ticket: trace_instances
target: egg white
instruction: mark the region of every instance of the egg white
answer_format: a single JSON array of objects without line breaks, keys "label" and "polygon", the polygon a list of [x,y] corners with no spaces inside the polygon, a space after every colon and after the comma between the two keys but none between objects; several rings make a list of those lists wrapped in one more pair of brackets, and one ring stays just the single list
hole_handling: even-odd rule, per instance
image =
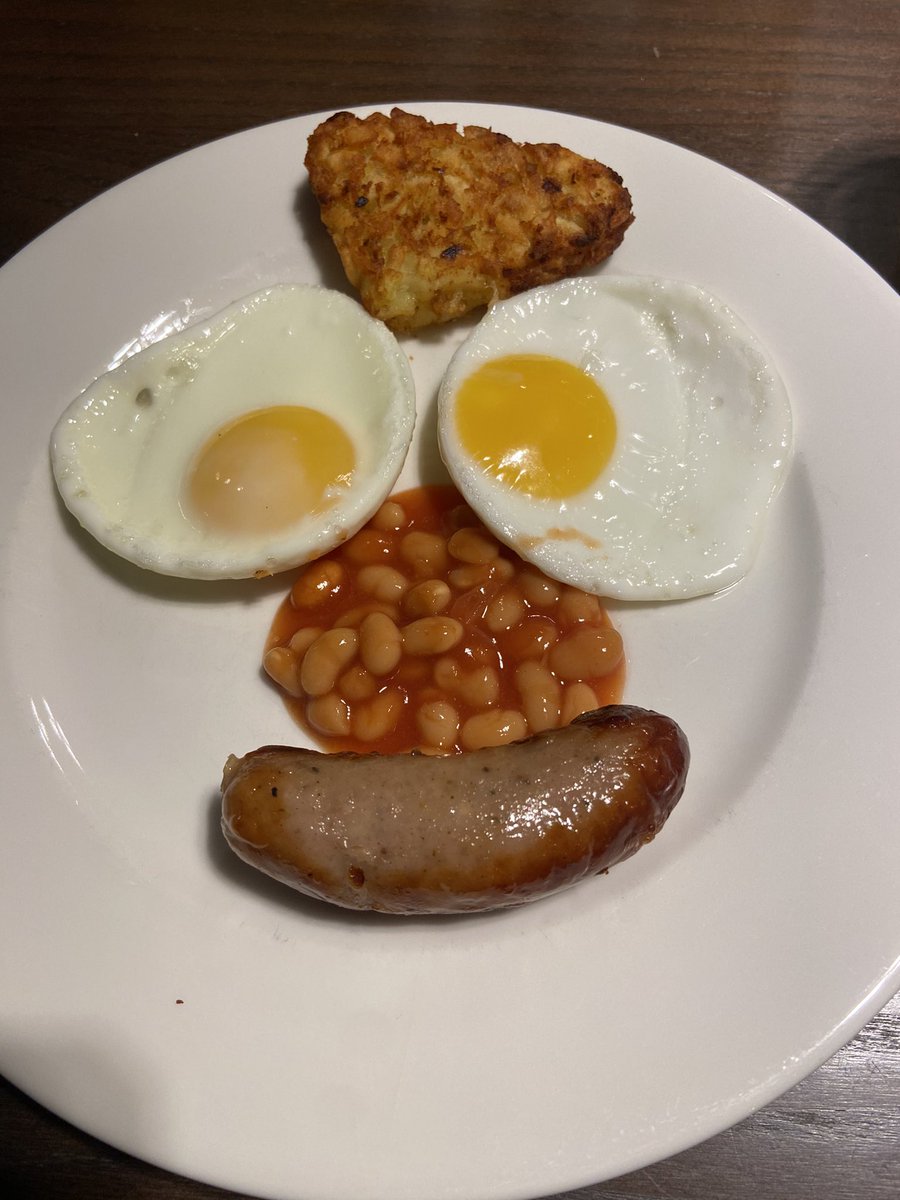
[{"label": "egg white", "polygon": [[[768,354],[748,327],[720,301],[698,287],[679,282],[638,277],[568,279],[494,305],[452,359],[439,392],[438,423],[441,457],[468,503],[498,537],[551,576],[600,595],[627,600],[665,600],[692,597],[726,588],[746,574],[757,552],[767,510],[782,484],[790,457],[792,418],[786,390]],[[455,400],[462,382],[483,363],[514,352],[548,355],[573,363],[593,378],[605,391],[616,417],[617,437],[611,459],[588,488],[565,500],[538,499],[516,491],[485,471],[461,445],[455,424]]]},{"label": "egg white", "polygon": [[[74,517],[104,546],[137,565],[165,574],[190,578],[239,578],[276,573],[329,551],[365,523],[389,493],[405,460],[415,421],[415,393],[408,359],[391,333],[348,296],[317,286],[277,285],[235,302],[209,319],[152,344],[101,377],[66,409],[51,435],[51,461],[59,492]],[[290,527],[268,535],[224,533],[205,528],[181,508],[185,479],[196,454],[216,430],[247,412],[279,405],[302,405],[327,414],[339,424],[354,445],[356,464],[349,487],[334,489],[334,504],[325,514],[306,515]]]}]

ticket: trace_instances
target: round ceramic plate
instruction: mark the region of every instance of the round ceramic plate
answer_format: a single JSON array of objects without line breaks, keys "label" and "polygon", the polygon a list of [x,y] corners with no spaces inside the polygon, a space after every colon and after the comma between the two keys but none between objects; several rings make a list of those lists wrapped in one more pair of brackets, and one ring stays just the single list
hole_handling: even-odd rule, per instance
[{"label": "round ceramic plate", "polygon": [[[302,898],[244,866],[225,848],[218,829],[218,783],[226,755],[299,736],[258,669],[263,637],[287,583],[197,584],[150,576],[114,558],[82,535],[58,503],[48,467],[47,436],[66,403],[130,347],[279,279],[346,286],[311,199],[301,160],[317,116],[283,122],[200,148],[116,187],[51,230],[0,271],[0,370],[2,374],[2,753],[5,766],[0,1068],[38,1101],[107,1142],[178,1173],[268,1197],[374,1200],[534,1197],[613,1176],[673,1153],[726,1127],[787,1088],[848,1040],[899,984],[900,938],[898,743],[889,730],[900,706],[895,601],[900,584],[893,489],[900,443],[900,300],[853,254],[795,209],[716,164],[640,134],[557,113],[464,104],[407,105],[431,118],[489,125],[520,140],[560,142],[619,170],[632,193],[637,220],[604,272],[676,277],[708,288],[738,312],[766,343],[790,390],[796,421],[796,456],[752,574],[723,595],[678,604],[613,607],[630,653],[626,700],[671,714],[686,730],[694,758],[686,794],[660,838],[613,872],[521,910],[455,919],[400,919],[347,914]],[[400,486],[436,477],[434,399],[443,368],[471,322],[404,340],[418,384],[419,428]]]}]

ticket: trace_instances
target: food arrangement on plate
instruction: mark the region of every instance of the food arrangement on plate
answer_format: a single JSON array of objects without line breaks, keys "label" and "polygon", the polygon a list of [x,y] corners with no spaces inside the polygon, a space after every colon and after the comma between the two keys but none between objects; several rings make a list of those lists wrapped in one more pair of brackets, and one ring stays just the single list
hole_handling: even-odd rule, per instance
[{"label": "food arrangement on plate", "polygon": [[[754,335],[725,305],[693,284],[647,278],[576,275],[610,258],[632,221],[629,192],[614,171],[556,146],[520,146],[492,131],[441,125],[396,110],[362,120],[341,112],[311,135],[305,164],[327,228],[365,307],[324,287],[291,285],[266,289],[128,359],[72,403],[54,429],[51,451],[57,485],[67,507],[104,546],[145,568],[191,579],[245,578],[301,568],[265,642],[264,664],[298,721],[326,752],[268,746],[226,764],[222,798],[224,836],[242,858],[297,889],[345,907],[405,913],[485,910],[533,900],[608,868],[652,840],[683,792],[688,764],[687,740],[674,720],[622,703],[625,650],[600,602],[692,599],[733,585],[750,569],[770,504],[786,476],[791,440],[790,406],[776,370]],[[412,438],[416,403],[409,362],[394,335],[449,321],[485,303],[489,310],[447,365],[437,407],[441,457],[457,488],[391,495]]]}]

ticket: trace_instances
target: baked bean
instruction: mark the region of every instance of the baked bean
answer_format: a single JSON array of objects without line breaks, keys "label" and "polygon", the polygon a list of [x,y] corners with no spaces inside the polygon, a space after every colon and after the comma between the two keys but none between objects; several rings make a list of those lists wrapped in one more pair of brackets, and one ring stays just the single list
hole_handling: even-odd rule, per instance
[{"label": "baked bean", "polygon": [[610,627],[598,627],[587,626],[577,629],[555,644],[549,654],[549,666],[559,678],[567,682],[600,677],[607,674],[617,666],[622,657],[622,640],[617,631]]},{"label": "baked bean", "polygon": [[439,535],[422,531],[411,531],[403,537],[400,544],[400,553],[402,558],[412,569],[418,578],[429,578],[442,575],[446,571],[447,561],[447,547],[445,539]]},{"label": "baked bean", "polygon": [[464,527],[476,525],[478,520],[473,510],[463,503],[452,509],[447,516],[446,521],[447,526],[453,531]]},{"label": "baked bean", "polygon": [[320,561],[305,569],[295,582],[291,590],[291,604],[298,609],[317,606],[329,597],[335,595],[344,579],[344,568],[340,563],[330,559]]},{"label": "baked bean", "polygon": [[460,674],[455,690],[462,700],[473,708],[487,708],[497,703],[499,696],[499,677],[497,671],[491,666],[477,666],[471,670]]},{"label": "baked bean", "polygon": [[380,602],[371,602],[366,604],[359,605],[347,611],[335,621],[333,628],[355,628],[359,626],[366,616],[376,612],[382,613],[396,621],[399,616],[399,611],[396,606]]},{"label": "baked bean", "polygon": [[565,623],[576,623],[599,620],[601,612],[600,603],[598,597],[574,588],[566,587],[563,591],[558,607],[558,614],[561,621]]},{"label": "baked bean", "polygon": [[468,564],[465,566],[452,569],[448,572],[448,580],[452,587],[462,591],[481,586],[491,580],[493,574],[491,566],[486,564]]},{"label": "baked bean", "polygon": [[357,580],[361,590],[384,602],[399,601],[409,587],[407,579],[397,570],[383,563],[363,566],[358,573]]},{"label": "baked bean", "polygon": [[505,709],[492,709],[472,716],[464,723],[460,732],[460,743],[463,749],[471,750],[500,745],[520,740],[527,736],[527,725],[524,715],[517,710]]},{"label": "baked bean", "polygon": [[506,582],[512,579],[515,574],[515,566],[511,560],[502,556],[495,559],[490,565],[491,578],[499,582]]},{"label": "baked bean", "polygon": [[338,679],[338,692],[347,700],[351,702],[369,699],[374,696],[378,688],[378,684],[374,676],[360,663],[355,663]]},{"label": "baked bean", "polygon": [[399,629],[391,618],[382,613],[375,612],[365,617],[359,626],[359,654],[363,664],[374,676],[385,676],[395,669],[400,660],[403,646],[403,639]]},{"label": "baked bean", "polygon": [[520,594],[514,588],[508,588],[500,592],[490,604],[485,615],[485,623],[488,629],[495,633],[508,630],[521,621],[525,613],[524,603]]},{"label": "baked bean", "polygon": [[535,661],[527,661],[519,664],[515,672],[516,684],[522,700],[523,710],[530,729],[534,732],[555,728],[560,724],[561,696],[560,684],[547,667]]},{"label": "baked bean", "polygon": [[350,724],[353,735],[361,741],[370,742],[383,738],[396,727],[403,707],[404,697],[398,689],[391,688],[374,696],[370,701],[353,709],[351,713]]},{"label": "baked bean", "polygon": [[474,627],[469,632],[464,644],[463,654],[465,658],[475,664],[502,667],[502,660],[497,647],[496,641],[484,631]]},{"label": "baked bean", "polygon": [[621,653],[619,636],[607,626],[599,599],[551,579],[500,542],[451,490],[421,489],[387,500],[363,529],[327,557],[302,566],[273,626],[263,664],[297,719],[332,750],[447,753],[511,741],[618,699],[621,677],[614,667]]},{"label": "baked bean", "polygon": [[495,592],[489,583],[482,586],[471,588],[457,596],[450,607],[450,613],[464,624],[470,630],[478,627],[484,620],[488,605]]},{"label": "baked bean", "polygon": [[421,704],[416,713],[416,722],[423,739],[427,744],[442,749],[448,749],[454,745],[459,729],[459,716],[455,708],[446,701],[438,700]]},{"label": "baked bean", "polygon": [[288,645],[297,657],[299,666],[299,661],[303,656],[309,647],[323,631],[321,627],[305,626],[297,630],[290,639]]},{"label": "baked bean", "polygon": [[582,713],[594,711],[597,707],[597,698],[593,689],[584,682],[575,682],[564,687],[561,710],[561,724],[567,725]]},{"label": "baked bean", "polygon": [[557,641],[558,633],[556,626],[549,618],[535,615],[527,616],[510,630],[503,641],[504,652],[513,660],[522,660],[539,659]]},{"label": "baked bean", "polygon": [[451,556],[462,562],[469,564],[487,564],[499,556],[499,545],[495,539],[480,527],[462,527],[452,534],[448,541],[447,548]]},{"label": "baked bean", "polygon": [[349,561],[357,565],[371,564],[379,562],[390,556],[395,542],[385,533],[368,529],[364,529],[359,532],[344,545],[342,552]]},{"label": "baked bean", "polygon": [[406,652],[415,656],[423,656],[441,654],[451,649],[461,640],[463,633],[463,625],[452,617],[435,616],[421,618],[412,622],[403,629],[403,645]]},{"label": "baked bean", "polygon": [[373,528],[380,531],[397,531],[407,525],[407,516],[401,505],[392,501],[387,501],[379,508],[371,519],[370,523]]},{"label": "baked bean", "polygon": [[457,687],[461,674],[459,665],[455,660],[449,657],[441,657],[435,662],[433,670],[433,679],[436,686],[444,691],[453,692]]},{"label": "baked bean", "polygon": [[341,627],[330,630],[322,634],[311,644],[303,658],[300,669],[300,682],[305,692],[311,696],[321,696],[333,690],[338,676],[356,655],[358,644],[358,635],[356,630]]},{"label": "baked bean", "polygon": [[350,731],[350,710],[347,702],[334,692],[330,692],[324,695],[314,697],[309,700],[306,707],[307,718],[312,726],[325,735],[334,736],[346,736]]},{"label": "baked bean", "polygon": [[435,615],[445,610],[450,601],[451,595],[450,588],[446,582],[436,579],[429,579],[414,585],[405,593],[402,603],[402,608],[407,615],[413,618]]},{"label": "baked bean", "polygon": [[517,581],[518,586],[525,600],[531,605],[541,608],[548,608],[556,604],[560,596],[560,589],[557,583],[543,575],[532,571],[520,571]]},{"label": "baked bean", "polygon": [[263,664],[265,670],[272,680],[292,696],[297,697],[303,693],[299,678],[299,661],[297,656],[289,647],[277,646],[268,650],[264,657]]}]

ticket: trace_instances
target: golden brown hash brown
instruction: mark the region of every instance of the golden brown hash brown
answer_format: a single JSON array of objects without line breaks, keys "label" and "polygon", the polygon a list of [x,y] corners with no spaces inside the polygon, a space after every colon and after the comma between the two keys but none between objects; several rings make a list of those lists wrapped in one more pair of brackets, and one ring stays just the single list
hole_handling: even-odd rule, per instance
[{"label": "golden brown hash brown", "polygon": [[436,124],[396,108],[388,116],[379,112],[363,120],[343,111],[320,124],[310,137],[305,162],[323,220],[336,246],[347,275],[369,312],[400,332],[450,320],[478,306],[575,273],[600,263],[616,249],[632,219],[630,195],[614,170],[553,144],[518,144],[502,134],[470,125],[461,134],[454,124]]}]

